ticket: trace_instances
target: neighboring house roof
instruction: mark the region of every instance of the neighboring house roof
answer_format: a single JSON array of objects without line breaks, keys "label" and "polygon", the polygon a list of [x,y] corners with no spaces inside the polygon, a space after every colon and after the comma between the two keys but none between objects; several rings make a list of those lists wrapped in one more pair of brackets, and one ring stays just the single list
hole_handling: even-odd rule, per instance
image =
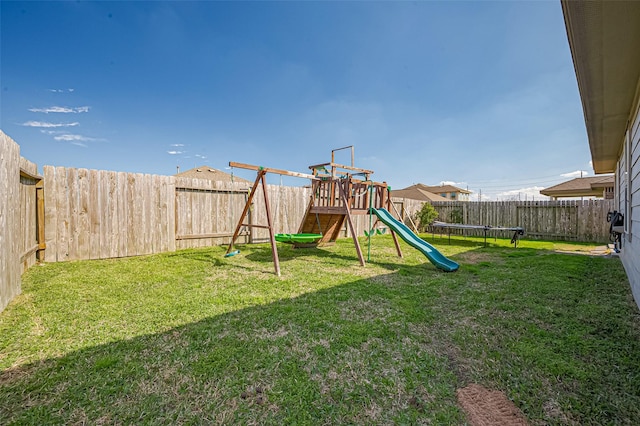
[{"label": "neighboring house roof", "polygon": [[583,109],[593,166],[596,173],[607,173],[615,171],[624,138],[628,119],[630,115],[640,75],[640,1],[581,1],[561,0],[562,9]]},{"label": "neighboring house roof", "polygon": [[447,193],[456,192],[464,194],[470,194],[473,192],[463,189],[450,185],[430,186],[426,186],[421,184],[417,184],[422,186],[420,188],[436,194],[445,192]]},{"label": "neighboring house roof", "polygon": [[473,192],[463,189],[450,185],[430,186],[419,183],[406,188],[405,189],[415,188],[435,194],[446,193],[456,192],[464,194],[470,194]]},{"label": "neighboring house roof", "polygon": [[398,198],[405,198],[423,201],[448,201],[444,197],[421,189],[414,186],[399,190],[391,190],[391,197]]},{"label": "neighboring house roof", "polygon": [[235,182],[252,183],[245,179],[210,167],[205,165],[198,167],[179,173],[174,176],[179,177],[202,179],[206,179],[219,182]]},{"label": "neighboring house roof", "polygon": [[448,198],[441,196],[442,192],[447,194],[454,193],[470,194],[473,192],[450,185],[430,186],[418,183],[400,190],[394,190],[391,192],[392,197],[402,198],[406,198],[424,201],[432,201],[436,202],[443,201],[449,201]]},{"label": "neighboring house roof", "polygon": [[580,178],[576,178],[542,190],[539,192],[543,195],[555,197],[573,197],[594,196],[598,196],[602,197],[605,188],[613,188],[615,176],[613,175],[606,175],[602,176],[597,176]]}]

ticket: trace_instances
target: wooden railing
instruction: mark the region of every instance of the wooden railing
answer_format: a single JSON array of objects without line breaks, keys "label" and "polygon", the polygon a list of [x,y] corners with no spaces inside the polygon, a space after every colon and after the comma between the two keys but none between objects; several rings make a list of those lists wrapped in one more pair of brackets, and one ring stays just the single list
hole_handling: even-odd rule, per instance
[{"label": "wooden railing", "polygon": [[382,183],[363,181],[348,179],[327,179],[313,181],[314,206],[318,208],[336,209],[345,208],[345,203],[344,198],[346,198],[349,209],[355,213],[366,213],[370,207],[377,208],[386,207],[388,196],[388,191],[386,183]]}]

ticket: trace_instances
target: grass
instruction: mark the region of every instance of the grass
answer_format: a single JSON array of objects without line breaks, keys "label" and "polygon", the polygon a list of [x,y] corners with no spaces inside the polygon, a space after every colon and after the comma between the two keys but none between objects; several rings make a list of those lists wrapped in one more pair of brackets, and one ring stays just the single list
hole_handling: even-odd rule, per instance
[{"label": "grass", "polygon": [[640,424],[640,317],[619,259],[555,253],[556,249],[585,252],[587,246],[564,243],[521,241],[516,250],[500,238],[483,248],[481,239],[452,237],[451,241],[423,236],[462,266],[457,273],[441,273],[416,251],[403,244],[404,258],[397,258],[390,236],[374,236],[370,264],[360,268],[350,239],[328,248],[299,250],[280,244],[281,278],[274,276],[269,245],[244,246],[240,255],[224,259],[224,248],[216,247],[126,259],[59,263],[33,267],[23,277],[23,292],[0,316],[0,424],[465,424],[466,418],[456,402],[456,390],[473,382],[505,393],[523,412],[530,424]]}]

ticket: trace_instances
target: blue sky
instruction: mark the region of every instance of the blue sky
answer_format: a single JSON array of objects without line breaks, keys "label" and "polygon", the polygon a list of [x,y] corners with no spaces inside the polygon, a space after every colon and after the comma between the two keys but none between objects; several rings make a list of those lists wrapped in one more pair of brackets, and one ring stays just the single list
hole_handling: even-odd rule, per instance
[{"label": "blue sky", "polygon": [[[543,197],[537,191],[580,174],[593,175],[579,96],[559,1],[514,2],[110,2],[1,2],[1,129],[21,145],[21,155],[38,164],[170,175],[202,164],[223,170],[233,161],[308,173],[308,165],[329,162],[331,149],[354,145],[356,166],[376,171],[373,178],[399,189],[415,183],[452,183],[492,199]],[[351,158],[347,150],[339,152],[335,161],[348,164]],[[234,170],[235,174],[253,180],[253,172]],[[284,184],[308,184],[303,179]]]}]

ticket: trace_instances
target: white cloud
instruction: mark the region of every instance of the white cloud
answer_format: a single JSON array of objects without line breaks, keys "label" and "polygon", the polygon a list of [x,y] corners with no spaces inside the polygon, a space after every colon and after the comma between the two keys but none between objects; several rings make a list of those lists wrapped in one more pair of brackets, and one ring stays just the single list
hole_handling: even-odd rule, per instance
[{"label": "white cloud", "polygon": [[54,123],[34,121],[28,121],[22,124],[22,126],[30,127],[47,128],[69,127],[78,126],[79,124],[78,122],[68,123]]},{"label": "white cloud", "polygon": [[523,188],[516,190],[506,191],[496,194],[496,198],[500,200],[517,200],[524,201],[526,200],[545,199],[546,197],[540,194],[540,190],[544,190],[544,187],[536,186],[531,187]]},{"label": "white cloud", "polygon": [[444,180],[446,181],[441,181],[440,184],[441,186],[448,185],[449,185],[464,189],[467,185],[468,186],[467,182],[462,182],[448,181]]},{"label": "white cloud", "polygon": [[182,154],[185,152],[183,151],[178,151],[172,150],[174,151],[167,151],[168,154],[173,155],[177,155]]},{"label": "white cloud", "polygon": [[169,146],[174,147],[183,147],[186,145],[182,144],[172,144]]},{"label": "white cloud", "polygon": [[590,172],[580,170],[572,172],[571,172],[559,175],[566,178],[570,178],[585,177],[590,174],[588,173]]},{"label": "white cloud", "polygon": [[56,106],[45,108],[33,108],[29,109],[30,112],[53,113],[84,113],[89,112],[90,107],[88,106],[77,107],[73,108]]},{"label": "white cloud", "polygon": [[74,134],[69,134],[65,133],[54,137],[55,140],[60,141],[77,142],[75,143],[80,142],[93,141],[97,141],[100,139],[97,139],[80,135]]},{"label": "white cloud", "polygon": [[195,157],[203,159],[206,159],[207,157],[203,155],[197,154],[195,154]]},{"label": "white cloud", "polygon": [[68,89],[47,89],[51,92],[56,93],[64,93],[68,92],[70,93],[74,91],[74,89],[70,88]]}]

